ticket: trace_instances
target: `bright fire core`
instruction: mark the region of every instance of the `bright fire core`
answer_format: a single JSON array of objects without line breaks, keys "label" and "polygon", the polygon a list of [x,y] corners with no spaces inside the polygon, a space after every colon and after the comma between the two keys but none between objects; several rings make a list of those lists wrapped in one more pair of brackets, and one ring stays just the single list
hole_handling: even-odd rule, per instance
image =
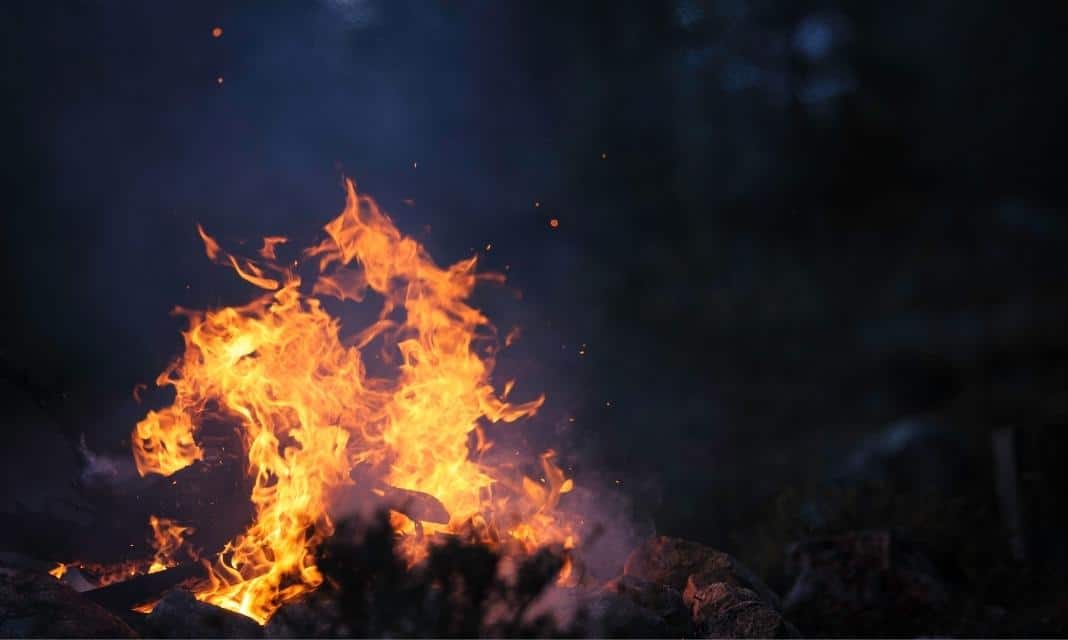
[{"label": "bright fire core", "polygon": [[[315,548],[333,531],[331,508],[340,493],[358,488],[378,496],[408,491],[435,497],[448,514],[418,522],[419,515],[390,513],[402,547],[414,563],[436,534],[464,534],[509,553],[524,553],[549,543],[573,546],[574,532],[555,507],[560,496],[573,488],[548,453],[543,455],[541,482],[483,462],[481,456],[490,446],[478,422],[510,422],[535,414],[545,398],[514,404],[507,402],[511,381],[498,393],[490,384],[496,346],[495,331],[487,318],[467,301],[478,280],[503,278],[475,273],[475,258],[440,268],[417,241],[402,234],[369,197],[358,194],[348,180],[345,211],[324,227],[329,237],[302,253],[319,272],[309,288],[303,284],[294,263],[281,264],[275,252],[285,238],[266,237],[256,260],[231,255],[200,228],[208,257],[232,268],[244,280],[268,292],[244,306],[202,311],[179,310],[189,321],[183,354],[158,377],[157,384],[174,388],[173,405],[150,413],[134,428],[133,451],[139,472],[170,475],[204,457],[196,436],[203,420],[211,415],[239,424],[253,486],[254,521],[210,562],[210,580],[197,591],[198,598],[265,622],[279,606],[318,586],[323,579],[314,562]],[[383,304],[377,320],[353,336],[342,335],[339,320],[323,308],[323,298],[366,303],[369,291]],[[371,375],[365,367],[370,358],[384,362],[389,375]]]}]

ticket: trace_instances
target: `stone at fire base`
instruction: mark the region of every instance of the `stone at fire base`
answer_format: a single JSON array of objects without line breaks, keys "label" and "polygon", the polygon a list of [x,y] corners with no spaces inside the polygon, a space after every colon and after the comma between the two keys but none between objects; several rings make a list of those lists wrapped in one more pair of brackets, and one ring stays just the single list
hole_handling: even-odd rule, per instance
[{"label": "stone at fire base", "polygon": [[780,613],[768,604],[755,591],[724,582],[714,582],[697,585],[692,578],[683,597],[692,608],[692,617],[697,637],[704,638],[799,638],[800,634]]},{"label": "stone at fire base", "polygon": [[788,569],[798,576],[783,604],[786,614],[808,632],[820,635],[865,635],[912,634],[929,632],[931,623],[950,603],[949,590],[936,568],[920,550],[886,530],[870,530],[808,540],[791,545],[787,552]]},{"label": "stone at fire base", "polygon": [[283,606],[274,613],[268,621],[264,629],[264,635],[268,638],[312,638],[350,635],[351,630],[347,629],[335,598],[323,593],[323,590],[317,590]]},{"label": "stone at fire base", "polygon": [[0,637],[89,637],[134,638],[138,636],[127,624],[100,606],[88,600],[67,585],[46,574],[0,566]]},{"label": "stone at fire base", "polygon": [[144,626],[151,637],[170,638],[258,638],[263,636],[263,630],[256,622],[245,616],[197,600],[191,592],[176,588],[164,595],[144,621]]},{"label": "stone at fire base", "polygon": [[628,556],[624,569],[624,574],[669,586],[680,592],[684,590],[691,575],[700,575],[702,584],[721,582],[748,589],[754,592],[766,603],[777,610],[781,608],[781,599],[759,577],[734,557],[696,542],[663,536],[658,536],[646,541]]},{"label": "stone at fire base", "polygon": [[688,637],[692,635],[692,624],[690,610],[683,600],[681,593],[669,586],[657,583],[633,576],[623,575],[605,584],[602,588],[602,592],[624,597],[639,607],[650,612],[663,621],[667,637]]},{"label": "stone at fire base", "polygon": [[645,542],[629,556],[624,568],[625,578],[636,578],[662,585],[682,594],[683,603],[690,618],[693,632],[699,637],[716,638],[722,637],[749,638],[800,637],[799,633],[781,614],[781,599],[753,572],[732,556],[695,542],[660,535]]},{"label": "stone at fire base", "polygon": [[652,611],[639,605],[627,596],[601,590],[585,604],[585,611],[589,623],[585,631],[587,637],[622,638],[651,638],[672,637],[672,632],[665,620]]}]

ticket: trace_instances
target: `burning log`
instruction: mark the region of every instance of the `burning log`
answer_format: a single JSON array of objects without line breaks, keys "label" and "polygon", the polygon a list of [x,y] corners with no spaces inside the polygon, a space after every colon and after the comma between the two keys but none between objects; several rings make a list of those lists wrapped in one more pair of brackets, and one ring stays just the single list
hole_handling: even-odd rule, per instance
[{"label": "burning log", "polygon": [[85,592],[83,596],[113,612],[126,612],[137,606],[159,599],[163,593],[184,582],[206,577],[203,567],[196,563],[189,563],[159,572],[135,576],[129,579]]},{"label": "burning log", "polygon": [[417,522],[421,521],[442,524],[448,524],[450,517],[448,512],[442,503],[433,496],[422,492],[392,487],[386,487],[382,499],[389,509],[402,513]]},{"label": "burning log", "polygon": [[356,489],[347,492],[344,501],[357,508],[370,506],[372,511],[392,510],[403,514],[415,522],[427,522],[439,524],[448,524],[450,517],[448,510],[436,497],[423,492],[395,487],[378,481],[358,467],[350,473],[350,477],[357,483]]}]

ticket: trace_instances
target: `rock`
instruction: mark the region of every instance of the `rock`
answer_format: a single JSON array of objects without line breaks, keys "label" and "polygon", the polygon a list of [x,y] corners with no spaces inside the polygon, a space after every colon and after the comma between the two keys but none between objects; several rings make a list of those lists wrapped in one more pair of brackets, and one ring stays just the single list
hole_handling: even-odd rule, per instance
[{"label": "rock", "polygon": [[267,638],[293,638],[338,637],[351,636],[352,632],[343,621],[336,600],[315,591],[296,601],[285,604],[271,617],[264,629],[264,633]]},{"label": "rock", "polygon": [[781,599],[758,576],[732,556],[695,542],[662,536],[658,536],[647,541],[632,553],[627,559],[624,570],[625,575],[637,577],[668,586],[680,592],[685,589],[690,576],[698,575],[698,586],[720,582],[748,589],[758,594],[761,599],[776,610],[781,609]]},{"label": "rock", "polygon": [[625,597],[638,606],[651,612],[664,621],[671,637],[681,637],[690,636],[692,632],[692,625],[690,609],[684,602],[681,594],[671,587],[632,576],[624,575],[607,583],[602,587],[603,591]]},{"label": "rock", "polygon": [[801,636],[796,629],[777,611],[752,590],[732,584],[721,582],[713,582],[698,588],[691,582],[688,589],[688,598],[692,604],[692,615],[697,637],[704,638],[796,638]]},{"label": "rock", "polygon": [[144,625],[153,637],[166,638],[221,638],[225,637],[248,638],[258,638],[263,636],[263,629],[252,619],[216,606],[196,600],[192,593],[181,589],[176,589],[169,592],[158,602],[149,615],[145,618]]},{"label": "rock", "polygon": [[136,634],[127,624],[105,609],[86,599],[67,585],[46,574],[0,566],[0,637],[90,637],[135,638]]},{"label": "rock", "polygon": [[589,637],[633,638],[658,638],[669,637],[672,632],[665,620],[652,611],[637,604],[629,597],[609,592],[601,592],[587,602],[585,608],[588,624],[586,632]]},{"label": "rock", "polygon": [[788,550],[788,571],[797,574],[796,581],[785,599],[784,607],[787,615],[809,633],[820,635],[886,635],[930,633],[933,617],[949,604],[949,590],[931,562],[920,550],[885,530],[869,530],[804,541],[791,545]]}]

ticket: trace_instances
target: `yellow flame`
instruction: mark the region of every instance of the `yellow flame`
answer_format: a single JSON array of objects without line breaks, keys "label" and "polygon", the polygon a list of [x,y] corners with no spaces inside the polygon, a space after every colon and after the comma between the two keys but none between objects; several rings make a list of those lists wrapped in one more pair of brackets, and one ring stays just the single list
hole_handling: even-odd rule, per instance
[{"label": "yellow flame", "polygon": [[156,552],[147,572],[151,574],[159,572],[176,565],[175,555],[185,544],[185,537],[195,532],[194,528],[180,525],[173,520],[152,515],[150,518],[149,523],[153,531],[154,540],[153,544]]},{"label": "yellow flame", "polygon": [[[490,448],[478,422],[510,422],[536,414],[545,397],[512,405],[489,384],[494,361],[478,343],[496,333],[486,316],[466,302],[479,279],[503,280],[500,276],[475,274],[475,257],[444,268],[437,266],[421,244],[402,234],[369,197],[358,195],[351,181],[346,181],[346,207],[325,229],[329,237],[304,252],[319,268],[309,295],[293,267],[273,263],[274,238],[265,239],[260,261],[234,257],[198,226],[209,259],[231,267],[244,280],[269,291],[244,306],[202,311],[178,310],[188,318],[184,353],[157,378],[157,385],[174,387],[173,405],[147,414],[133,431],[133,453],[140,473],[170,474],[204,457],[194,437],[208,411],[240,423],[253,485],[254,523],[221,551],[210,567],[210,581],[197,591],[198,598],[265,622],[280,605],[318,586],[323,579],[314,563],[314,548],[333,531],[329,505],[338,491],[362,484],[369,495],[386,496],[388,488],[424,493],[437,499],[448,512],[448,522],[416,522],[417,514],[391,511],[391,522],[414,562],[434,533],[476,535],[483,543],[517,547],[522,552],[575,535],[556,511],[557,500],[574,486],[554,464],[552,451],[541,457],[544,485],[471,459],[469,439],[477,436],[479,453]],[[354,336],[342,338],[339,321],[325,310],[320,297],[363,302],[372,291],[382,303],[377,320]],[[371,376],[366,369],[364,351],[379,343],[381,361],[393,365],[389,375]]]}]

